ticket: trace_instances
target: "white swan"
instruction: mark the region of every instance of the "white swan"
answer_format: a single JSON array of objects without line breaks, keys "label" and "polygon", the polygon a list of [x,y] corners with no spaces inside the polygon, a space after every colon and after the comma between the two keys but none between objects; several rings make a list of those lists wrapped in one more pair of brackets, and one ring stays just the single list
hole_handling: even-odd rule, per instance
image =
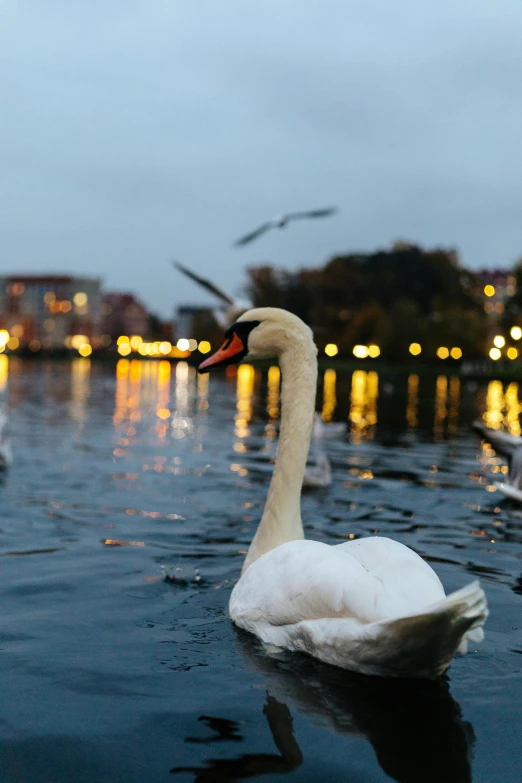
[{"label": "white swan", "polygon": [[8,422],[7,417],[3,410],[0,409],[0,470],[8,468],[12,464],[13,458],[11,446],[10,442],[7,436],[7,426]]},{"label": "white swan", "polygon": [[374,537],[351,541],[335,546],[304,539],[300,510],[301,487],[312,430],[317,374],[316,349],[310,329],[296,316],[275,308],[260,308],[248,311],[225,332],[226,342],[216,353],[200,365],[200,372],[248,359],[278,357],[282,373],[282,415],[278,453],[262,519],[243,564],[242,575],[232,591],[229,606],[230,618],[239,626],[257,635],[265,643],[295,651],[302,651],[331,664],[370,675],[434,678],[447,668],[457,650],[465,652],[468,639],[474,642],[483,639],[482,626],[488,614],[485,596],[477,581],[447,597],[438,577],[426,562],[408,547],[386,538]]}]

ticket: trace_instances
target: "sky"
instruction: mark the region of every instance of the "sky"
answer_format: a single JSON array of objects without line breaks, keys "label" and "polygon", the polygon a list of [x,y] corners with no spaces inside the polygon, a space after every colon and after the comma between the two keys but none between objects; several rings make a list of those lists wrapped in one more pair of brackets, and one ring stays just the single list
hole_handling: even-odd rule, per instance
[{"label": "sky", "polygon": [[[399,237],[427,246],[457,246],[465,267],[506,267],[522,256],[522,47],[522,3],[518,0],[356,0],[90,0],[84,4],[61,0],[0,0],[0,272],[66,272],[101,277],[106,290],[134,292],[151,310],[168,319],[179,304],[209,303],[212,299],[168,264],[174,257],[234,294],[242,294],[246,266],[267,262],[289,269],[321,265],[336,253],[384,248]],[[281,212],[332,205],[340,210],[334,218],[293,224],[240,249],[232,248],[233,240]]]}]

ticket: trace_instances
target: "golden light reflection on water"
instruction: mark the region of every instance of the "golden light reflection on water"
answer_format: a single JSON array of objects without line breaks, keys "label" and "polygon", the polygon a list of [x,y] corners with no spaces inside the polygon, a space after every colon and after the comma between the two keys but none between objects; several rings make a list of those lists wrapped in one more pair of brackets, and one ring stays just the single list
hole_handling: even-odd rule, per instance
[{"label": "golden light reflection on water", "polygon": [[435,410],[433,430],[435,440],[438,440],[442,438],[444,433],[444,425],[447,415],[448,380],[445,375],[439,375],[436,381],[435,398]]},{"label": "golden light reflection on water", "polygon": [[489,381],[487,392],[486,401],[486,410],[482,417],[486,425],[494,429],[504,428],[513,435],[520,435],[521,431],[519,419],[521,408],[518,396],[518,392],[519,388],[516,382],[509,383],[505,391],[501,382],[497,380]]},{"label": "golden light reflection on water", "polygon": [[116,369],[116,380],[115,403],[115,409],[113,417],[113,422],[116,427],[121,422],[126,418],[127,406],[128,382],[130,363],[128,359],[121,359],[117,362]]},{"label": "golden light reflection on water", "polygon": [[487,426],[496,429],[500,429],[503,421],[504,398],[502,382],[493,379],[488,385],[486,401],[486,412],[482,415]]},{"label": "golden light reflection on water", "polygon": [[170,362],[163,360],[158,364],[156,415],[159,420],[157,423],[157,433],[160,438],[165,438],[169,428],[167,421],[170,418],[171,412],[169,408],[170,400],[170,391],[171,369]]},{"label": "golden light reflection on water", "polygon": [[505,421],[506,427],[511,434],[517,436],[521,435],[521,430],[519,416],[522,409],[518,397],[518,383],[512,381],[508,386],[505,392],[505,397],[507,410],[506,412]]},{"label": "golden light reflection on water", "polygon": [[336,371],[330,368],[325,371],[323,379],[323,394],[322,417],[323,421],[330,422],[333,417],[337,403],[336,390]]},{"label": "golden light reflection on water", "polygon": [[377,413],[378,385],[378,374],[374,371],[367,372],[362,370],[357,370],[353,372],[350,400],[350,415],[352,440],[356,442],[373,437],[378,418]]},{"label": "golden light reflection on water", "polygon": [[89,358],[78,358],[71,361],[71,399],[70,414],[71,418],[81,421],[86,418],[86,405],[89,394],[91,362]]},{"label": "golden light reflection on water", "polygon": [[191,434],[194,429],[193,421],[190,414],[191,402],[194,394],[196,370],[188,365],[186,361],[180,361],[176,364],[175,377],[175,386],[176,408],[172,420],[172,437],[176,439],[181,439]]},{"label": "golden light reflection on water", "polygon": [[252,402],[254,387],[255,371],[252,365],[247,364],[243,364],[238,367],[237,378],[237,387],[236,391],[237,399],[237,413],[235,417],[235,435],[240,438],[246,437],[250,434],[249,423],[252,416],[253,408]]},{"label": "golden light reflection on water", "polygon": [[456,376],[451,376],[449,383],[449,399],[448,422],[448,432],[455,432],[458,427],[460,400],[460,379]]},{"label": "golden light reflection on water", "polygon": [[281,375],[279,366],[271,366],[268,371],[267,386],[267,403],[266,408],[269,420],[265,427],[265,434],[271,441],[277,437],[277,428],[275,422],[279,417],[280,413],[279,405],[280,401],[280,387]]},{"label": "golden light reflection on water", "polygon": [[209,382],[210,374],[208,373],[197,375],[197,411],[207,411],[209,407]]},{"label": "golden light reflection on water", "polygon": [[407,397],[406,420],[409,427],[414,428],[418,427],[418,414],[419,392],[419,376],[415,374],[411,374],[408,376],[407,389]]},{"label": "golden light reflection on water", "polygon": [[[247,438],[250,434],[249,424],[253,411],[253,397],[254,391],[255,371],[252,365],[243,364],[238,367],[237,375],[236,396],[237,400],[236,404],[237,412],[235,418],[235,424],[234,433],[237,438],[233,444],[233,448],[236,453],[244,453],[247,449],[242,439]],[[241,476],[246,476],[249,470],[239,463],[231,463],[230,470],[237,472]]]},{"label": "golden light reflection on water", "polygon": [[4,392],[7,386],[9,370],[9,361],[8,357],[4,355],[0,355],[0,392]]}]

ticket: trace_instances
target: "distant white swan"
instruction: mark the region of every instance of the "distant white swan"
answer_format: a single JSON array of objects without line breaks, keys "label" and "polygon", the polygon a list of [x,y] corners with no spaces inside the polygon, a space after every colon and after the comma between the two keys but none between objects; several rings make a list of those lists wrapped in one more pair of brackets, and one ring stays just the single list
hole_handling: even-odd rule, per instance
[{"label": "distant white swan", "polygon": [[475,430],[479,432],[486,441],[489,442],[496,452],[505,457],[508,463],[508,474],[505,482],[494,482],[496,487],[508,498],[522,503],[522,437],[512,435],[505,431],[499,430],[495,430],[487,426],[477,419],[472,425]]},{"label": "distant white swan", "polygon": [[241,577],[233,589],[229,605],[230,618],[239,626],[257,635],[265,643],[290,650],[305,652],[325,662],[362,673],[386,676],[435,678],[446,669],[457,651],[466,652],[468,640],[476,642],[483,639],[482,627],[488,613],[485,595],[477,581],[446,597],[441,582],[429,565],[408,547],[387,538],[370,537],[332,546],[304,538],[300,507],[300,496],[312,430],[317,378],[317,352],[310,329],[296,316],[276,308],[259,308],[247,312],[225,332],[225,344],[198,368],[202,372],[245,360],[278,358],[282,373],[282,413],[278,453],[262,519],[246,556]]},{"label": "distant white swan", "polygon": [[7,433],[7,428],[8,420],[4,411],[0,409],[0,469],[5,469],[11,465],[13,461],[13,456],[10,442]]}]

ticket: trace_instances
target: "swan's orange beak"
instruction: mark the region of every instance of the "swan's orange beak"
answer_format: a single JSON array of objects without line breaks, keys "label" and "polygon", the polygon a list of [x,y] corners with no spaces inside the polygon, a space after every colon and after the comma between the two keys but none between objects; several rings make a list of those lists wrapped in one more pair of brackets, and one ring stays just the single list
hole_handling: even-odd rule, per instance
[{"label": "swan's orange beak", "polygon": [[245,356],[248,350],[240,336],[233,332],[232,334],[218,350],[218,351],[199,365],[198,372],[203,373],[215,368],[238,362]]}]

